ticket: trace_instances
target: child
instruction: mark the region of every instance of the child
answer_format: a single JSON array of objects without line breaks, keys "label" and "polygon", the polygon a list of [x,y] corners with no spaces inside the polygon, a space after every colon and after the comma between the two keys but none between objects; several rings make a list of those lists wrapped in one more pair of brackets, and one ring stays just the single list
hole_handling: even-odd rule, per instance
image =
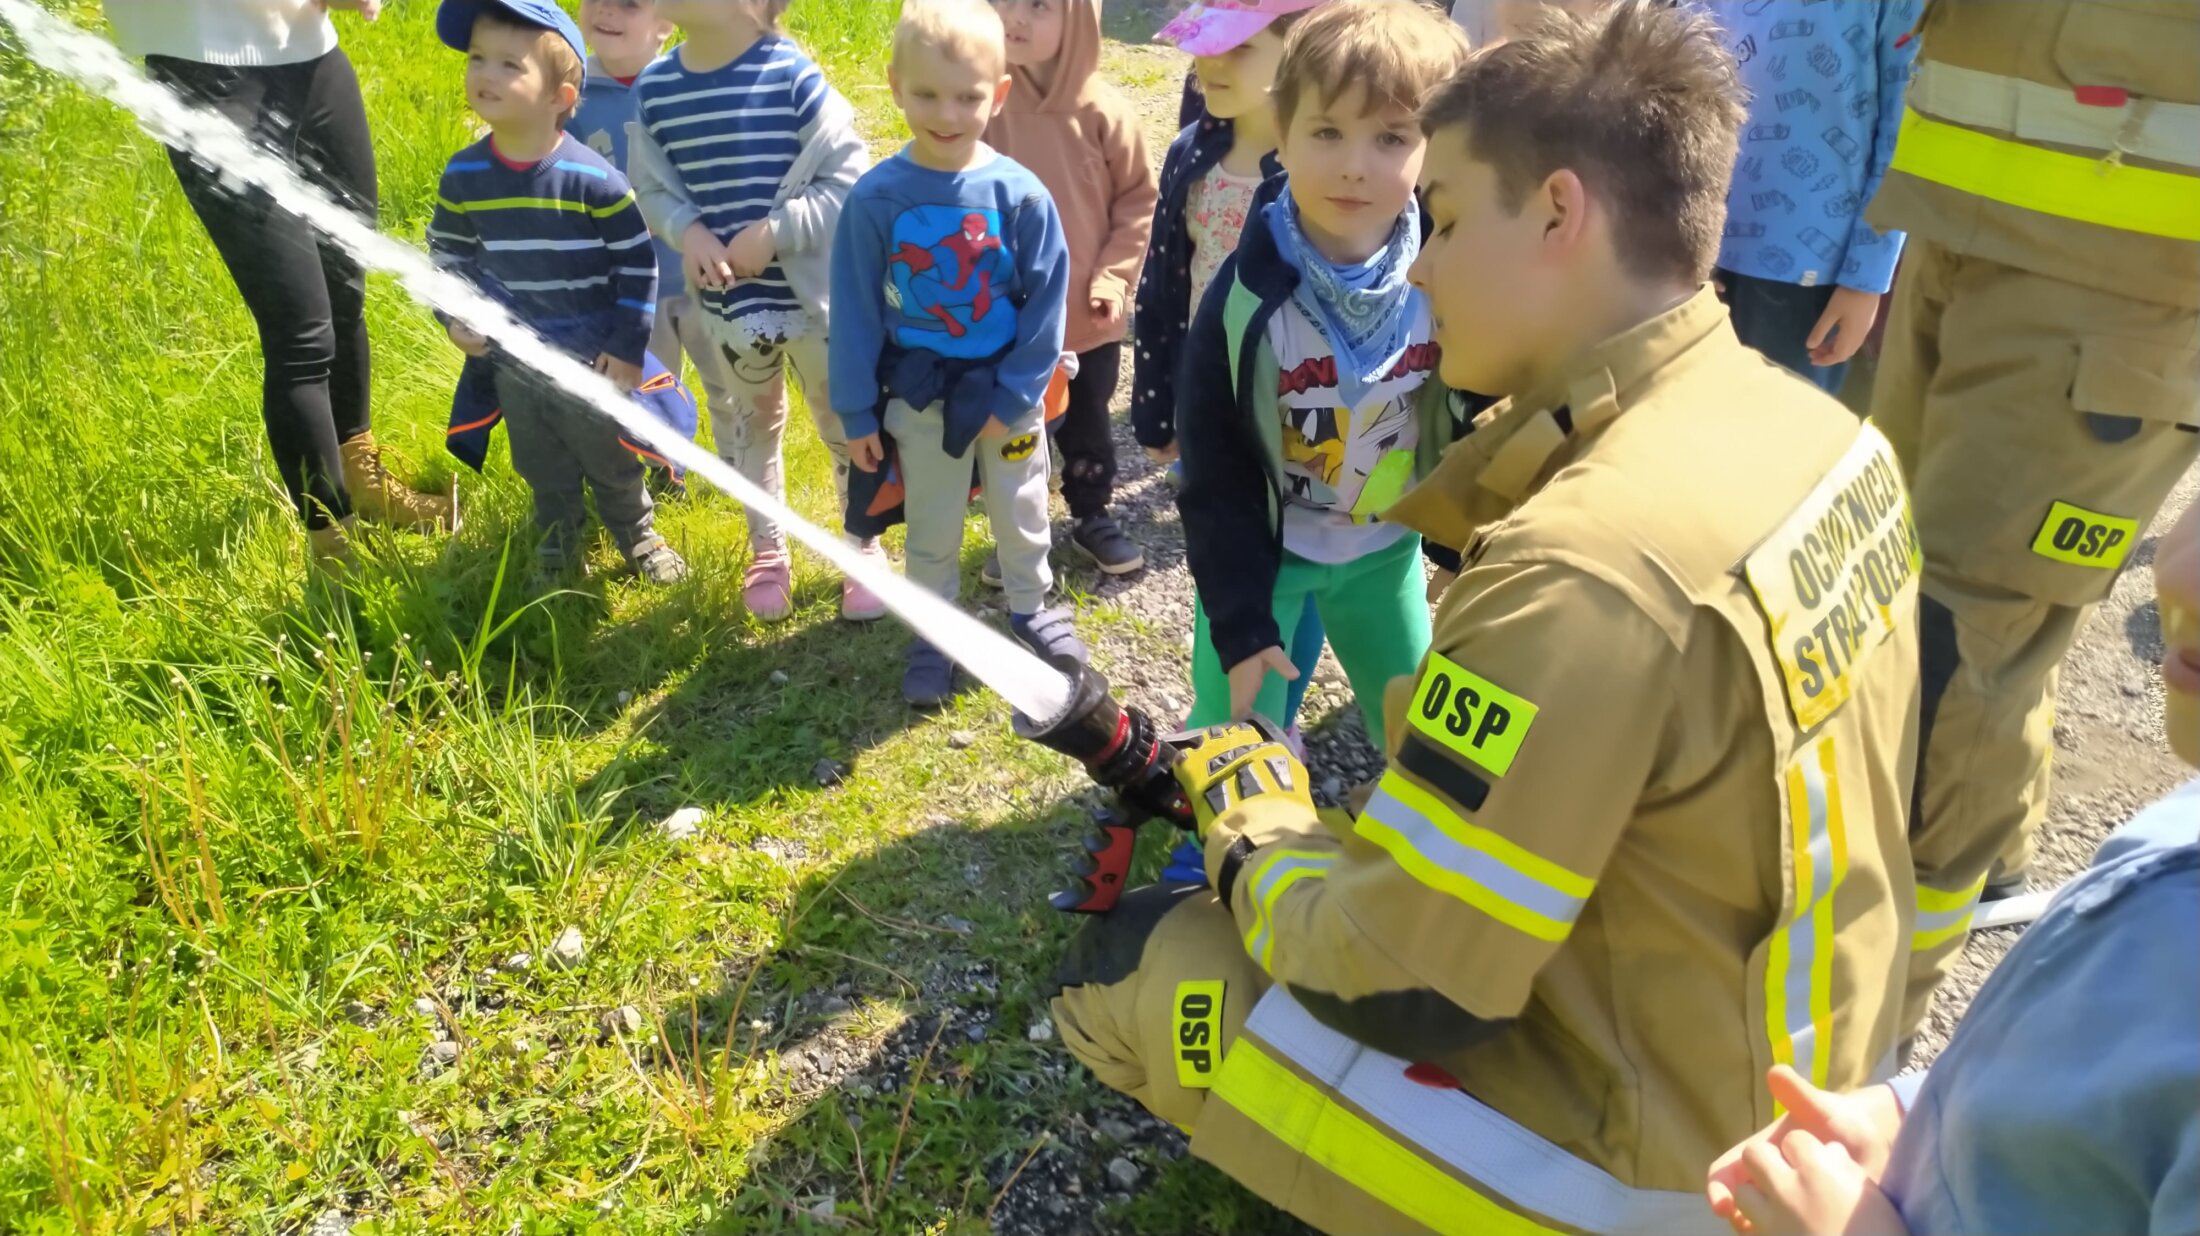
[{"label": "child", "polygon": [[1055,428],[1054,444],[1062,453],[1062,495],[1074,523],[1070,541],[1107,575],[1127,574],[1143,567],[1143,554],[1108,513],[1117,466],[1108,409],[1120,374],[1122,342],[1128,326],[1127,300],[1146,248],[1157,191],[1137,115],[1122,96],[1098,74],[1101,30],[1099,0],[998,0],[1014,87],[985,135],[994,148],[1037,173],[1061,214],[1071,265],[1064,349],[1079,357],[1065,412]]},{"label": "child", "polygon": [[1412,673],[1428,645],[1430,628],[1417,535],[1377,518],[1453,439],[1457,402],[1434,374],[1438,355],[1426,300],[1406,279],[1422,235],[1414,187],[1425,145],[1414,109],[1466,56],[1459,29],[1412,0],[1341,0],[1298,26],[1277,68],[1274,104],[1286,177],[1263,188],[1186,341],[1180,411],[1186,481],[1178,499],[1198,598],[1195,631],[1193,728],[1259,712],[1274,719],[1285,704],[1285,681],[1298,672],[1283,650],[1311,597],[1363,708],[1370,738],[1383,745],[1382,692],[1392,678]]},{"label": "child", "polygon": [[[578,28],[552,0],[442,0],[436,30],[443,43],[469,53],[465,81],[469,103],[490,129],[488,136],[454,156],[443,174],[427,238],[437,266],[474,281],[550,342],[585,360],[627,390],[640,381],[657,280],[646,227],[623,175],[560,129],[579,99],[584,55]],[[656,533],[642,465],[620,442],[618,425],[527,367],[497,359],[495,382],[511,437],[512,463],[534,493],[541,570],[554,576],[578,562],[587,515],[583,481],[633,570],[652,583],[669,584],[686,576],[686,563]],[[495,356],[486,340],[461,321],[445,322],[451,341],[471,357]]]},{"label": "child", "polygon": [[[1275,69],[1291,27],[1326,0],[1260,0],[1241,8],[1229,3],[1195,4],[1156,35],[1196,57],[1180,113],[1184,125],[1165,156],[1150,247],[1136,295],[1133,333],[1137,341],[1131,408],[1134,434],[1155,463],[1176,463],[1177,375],[1188,325],[1224,259],[1235,249],[1260,181],[1281,171],[1274,161],[1277,133],[1269,97]],[[1295,668],[1281,711],[1270,714],[1298,745],[1296,718],[1324,646],[1325,633],[1310,601],[1298,624],[1291,657]]]},{"label": "child", "polygon": [[1727,223],[1716,272],[1741,341],[1830,393],[1838,393],[1850,359],[1866,340],[1901,254],[1903,234],[1877,232],[1861,219],[1892,159],[1918,42],[1913,36],[1923,0],[1770,0],[1766,3],[1713,6],[1752,96],[1751,114],[1727,202]]},{"label": "child", "polygon": [[[1001,18],[984,0],[907,0],[895,36],[887,80],[913,137],[902,150],[863,177],[848,197],[835,243],[832,390],[855,466],[872,473],[887,462],[891,434],[905,490],[907,575],[951,601],[959,594],[959,556],[974,450],[1006,588],[1013,634],[1044,657],[1082,662],[1086,653],[1064,611],[1048,609],[1048,456],[1039,407],[1060,356],[1070,278],[1068,254],[1056,208],[1035,175],[980,140],[1010,89]],[[902,692],[916,707],[937,707],[953,695],[953,666],[920,636],[910,644]]]},{"label": "child", "polygon": [[[681,26],[686,41],[645,70],[635,83],[640,121],[630,162],[656,234],[674,242],[683,254],[684,284],[693,288],[730,398],[711,402],[716,449],[737,470],[775,496],[784,496],[781,450],[786,414],[785,368],[790,361],[804,384],[805,403],[834,461],[835,489],[845,507],[848,456],[839,421],[831,412],[827,380],[828,264],[841,200],[867,165],[867,152],[853,125],[853,110],[778,26],[790,0],[660,0],[657,13]],[[753,559],[744,579],[743,602],[762,621],[779,621],[792,613],[791,570],[784,536],[775,525],[750,513]],[[848,621],[869,621],[884,614],[883,604],[853,578],[842,582],[841,615]],[[878,556],[876,541],[864,540],[863,552]]]},{"label": "child", "polygon": [[[582,0],[579,23],[590,50],[581,100],[566,130],[631,178],[628,129],[638,118],[634,84],[640,73],[659,57],[674,28],[657,16],[655,0]],[[677,380],[682,371],[684,353],[693,355],[708,403],[716,415],[730,415],[720,357],[706,342],[693,298],[686,295],[679,251],[663,240],[655,240],[660,286],[649,351]],[[659,498],[684,496],[685,487],[673,467],[652,463],[649,484]]]}]

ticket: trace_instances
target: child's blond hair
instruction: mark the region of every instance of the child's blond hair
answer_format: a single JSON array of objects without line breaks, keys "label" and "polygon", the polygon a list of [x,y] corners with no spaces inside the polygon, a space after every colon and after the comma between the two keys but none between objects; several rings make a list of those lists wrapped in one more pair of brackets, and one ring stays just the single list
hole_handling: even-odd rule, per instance
[{"label": "child's blond hair", "polygon": [[1007,72],[1004,28],[998,13],[988,0],[906,0],[893,38],[892,61],[898,66],[908,49],[927,46],[958,62],[977,64],[996,77]]},{"label": "child's blond hair", "polygon": [[1417,0],[1338,0],[1309,14],[1292,29],[1275,73],[1273,97],[1278,125],[1287,129],[1300,104],[1312,96],[1325,108],[1332,106],[1354,85],[1362,87],[1371,113],[1393,108],[1412,113],[1464,62],[1471,48],[1459,26]]},{"label": "child's blond hair", "polygon": [[531,33],[536,37],[531,53],[541,63],[546,79],[553,85],[571,85],[575,92],[575,102],[560,113],[556,121],[561,127],[570,120],[578,106],[579,94],[584,89],[586,65],[562,35],[555,30],[513,18],[497,7],[484,5],[477,18],[508,29]]}]

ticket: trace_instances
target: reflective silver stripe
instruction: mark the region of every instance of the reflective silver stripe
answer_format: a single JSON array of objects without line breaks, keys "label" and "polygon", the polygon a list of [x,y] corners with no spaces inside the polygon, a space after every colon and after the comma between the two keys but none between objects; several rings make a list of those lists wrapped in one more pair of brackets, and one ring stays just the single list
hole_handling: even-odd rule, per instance
[{"label": "reflective silver stripe", "polygon": [[2120,108],[2082,104],[2071,91],[2023,79],[1969,69],[1937,61],[1921,62],[1906,99],[1910,107],[1935,119],[2008,133],[2023,140],[2103,152],[2115,150],[2152,161],[2200,169],[2200,106],[2136,97]]},{"label": "reflective silver stripe", "polygon": [[[1499,919],[1547,940],[1562,940],[1580,914],[1594,883],[1536,856],[1520,857],[1521,848],[1456,816],[1457,830],[1442,828],[1430,814],[1445,809],[1443,804],[1394,772],[1383,779],[1355,828],[1404,862],[1407,856],[1368,825],[1372,821],[1396,836],[1419,859],[1437,869],[1441,876],[1408,868],[1417,879],[1477,905]],[[1535,862],[1552,875],[1549,881],[1522,867]],[[1577,891],[1567,891],[1550,880],[1566,879]],[[1513,862],[1500,849],[1513,851]]]},{"label": "reflective silver stripe", "polygon": [[1244,1028],[1424,1154],[1473,1178],[1484,1192],[1551,1221],[1597,1233],[1727,1236],[1728,1226],[1713,1216],[1698,1193],[1630,1188],[1606,1172],[1571,1155],[1461,1091],[1438,1091],[1407,1079],[1405,1061],[1364,1046],[1320,1024],[1278,986],[1263,995]]}]

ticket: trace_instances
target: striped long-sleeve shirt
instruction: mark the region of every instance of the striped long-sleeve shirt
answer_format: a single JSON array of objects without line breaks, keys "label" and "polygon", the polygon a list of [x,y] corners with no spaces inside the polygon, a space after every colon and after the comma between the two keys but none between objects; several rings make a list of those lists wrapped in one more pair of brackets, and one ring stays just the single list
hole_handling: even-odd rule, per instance
[{"label": "striped long-sleeve shirt", "polygon": [[[722,243],[771,213],[782,184],[816,130],[829,88],[816,64],[787,39],[767,36],[729,63],[707,72],[690,71],[677,48],[647,68],[635,83],[641,122],[677,171],[688,198],[700,209],[703,221]],[[802,306],[781,268],[775,265],[725,291],[702,289],[700,300],[707,310],[761,338],[794,337],[809,327]]]},{"label": "striped long-sleeve shirt", "polygon": [[453,156],[443,175],[427,238],[436,265],[466,277],[555,344],[587,360],[602,352],[639,365],[653,325],[658,266],[646,226],[624,175],[581,143],[566,135],[548,156],[528,166],[505,161],[487,137]]}]

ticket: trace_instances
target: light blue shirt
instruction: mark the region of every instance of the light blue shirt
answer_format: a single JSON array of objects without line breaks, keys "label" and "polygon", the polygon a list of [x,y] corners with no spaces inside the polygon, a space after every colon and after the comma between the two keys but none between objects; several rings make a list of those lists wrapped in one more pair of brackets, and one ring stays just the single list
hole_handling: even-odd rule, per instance
[{"label": "light blue shirt", "polygon": [[2200,778],[2144,811],[2105,843],[2091,868],[2061,892],[1994,971],[1929,1073],[1896,1079],[1908,1111],[1882,1185],[1915,1236],[1946,1234],[2185,1233],[2200,1231]]},{"label": "light blue shirt", "polygon": [[1879,233],[1861,217],[1891,165],[1918,42],[1915,32],[1923,0],[1722,0],[1703,6],[1731,33],[1728,40],[1752,99],[1727,204],[1728,216],[1717,265],[1740,274],[1805,286],[1833,284],[1878,294],[1889,289],[1904,239],[1900,232]]},{"label": "light blue shirt", "polygon": [[[630,178],[628,124],[638,119],[637,99],[632,82],[621,82],[592,58],[588,64],[581,100],[565,130]],[[659,301],[684,294],[685,280],[680,252],[663,238],[654,238],[654,248],[659,265]]]}]

